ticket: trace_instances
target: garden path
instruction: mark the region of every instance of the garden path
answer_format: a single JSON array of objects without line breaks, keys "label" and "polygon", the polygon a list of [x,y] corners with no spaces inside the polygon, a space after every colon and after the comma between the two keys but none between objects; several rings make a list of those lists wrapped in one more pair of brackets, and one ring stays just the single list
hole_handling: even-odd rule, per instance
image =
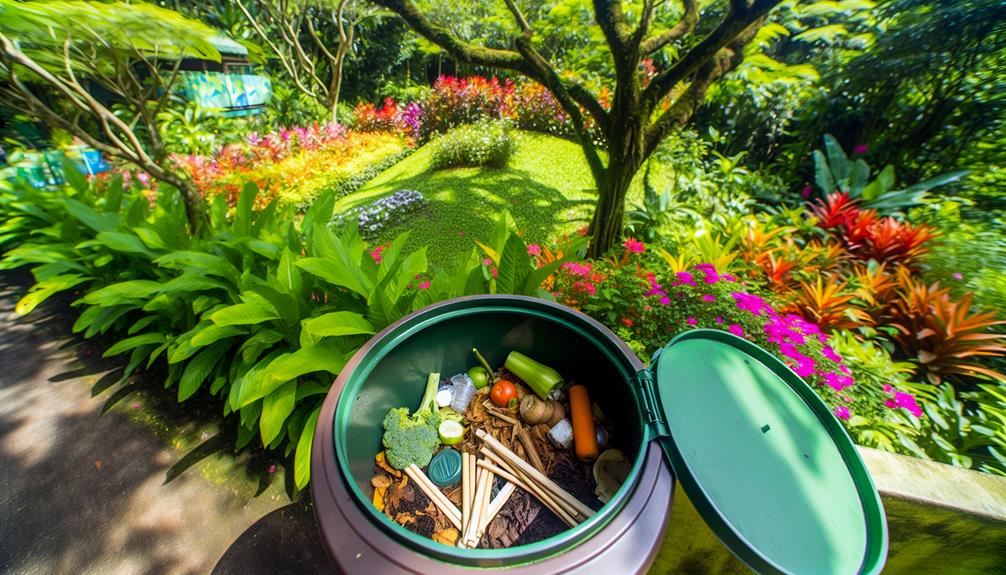
[{"label": "garden path", "polygon": [[116,364],[98,359],[96,348],[71,337],[66,302],[50,302],[23,319],[12,310],[28,279],[24,274],[0,274],[0,574],[91,574],[317,573],[329,571],[309,507],[289,504],[280,479],[256,496],[258,481],[233,462],[229,467],[208,458],[165,485],[165,472],[189,450],[155,432],[156,427],[142,420],[142,405],[133,395],[103,415],[100,410],[110,392],[92,399],[90,388]]}]

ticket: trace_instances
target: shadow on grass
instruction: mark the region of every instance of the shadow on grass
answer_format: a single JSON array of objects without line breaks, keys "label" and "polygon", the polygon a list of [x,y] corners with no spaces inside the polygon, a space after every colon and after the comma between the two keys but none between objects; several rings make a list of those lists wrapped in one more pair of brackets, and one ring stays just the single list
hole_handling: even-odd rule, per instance
[{"label": "shadow on grass", "polygon": [[459,255],[466,253],[475,245],[474,241],[487,241],[501,212],[505,209],[510,211],[527,243],[541,243],[553,239],[562,231],[571,231],[589,223],[590,209],[595,202],[592,191],[584,190],[581,198],[569,198],[560,190],[536,181],[528,171],[508,169],[457,169],[432,172],[427,171],[407,177],[399,177],[384,184],[386,192],[342,207],[344,211],[361,206],[402,189],[413,189],[422,192],[429,205],[428,217],[415,217],[383,230],[374,243],[383,243],[406,231],[412,232],[407,248],[414,250],[426,245],[429,249],[431,263],[439,267],[449,267]]}]

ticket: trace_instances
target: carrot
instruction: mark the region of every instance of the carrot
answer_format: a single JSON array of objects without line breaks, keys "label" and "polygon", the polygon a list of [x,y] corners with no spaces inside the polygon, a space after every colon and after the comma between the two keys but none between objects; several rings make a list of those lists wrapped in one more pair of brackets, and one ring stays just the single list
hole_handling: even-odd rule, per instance
[{"label": "carrot", "polygon": [[597,459],[599,451],[597,443],[595,426],[592,413],[591,404],[588,393],[587,388],[581,385],[573,385],[568,390],[572,422],[575,454],[582,461],[589,462]]}]

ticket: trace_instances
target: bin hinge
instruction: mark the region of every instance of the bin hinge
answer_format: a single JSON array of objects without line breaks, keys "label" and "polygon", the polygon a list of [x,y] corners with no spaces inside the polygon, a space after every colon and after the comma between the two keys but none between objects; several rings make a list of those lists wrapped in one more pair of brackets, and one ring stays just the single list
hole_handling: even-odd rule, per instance
[{"label": "bin hinge", "polygon": [[666,426],[656,393],[655,384],[652,372],[648,368],[644,368],[637,372],[635,377],[637,385],[638,394],[642,404],[643,416],[648,427],[652,428],[658,437],[666,434]]}]

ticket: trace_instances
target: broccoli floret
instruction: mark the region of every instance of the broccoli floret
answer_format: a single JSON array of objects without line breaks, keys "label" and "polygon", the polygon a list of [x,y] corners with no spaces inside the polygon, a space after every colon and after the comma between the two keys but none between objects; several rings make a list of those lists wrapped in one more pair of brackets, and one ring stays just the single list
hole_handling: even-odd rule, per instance
[{"label": "broccoli floret", "polygon": [[422,467],[427,466],[440,443],[437,429],[441,421],[440,415],[435,409],[435,397],[439,381],[439,373],[434,373],[429,376],[426,388],[418,409],[410,415],[407,408],[395,408],[389,411],[383,421],[383,426],[385,431],[382,441],[385,448],[387,463],[395,468],[402,470],[412,464]]}]

